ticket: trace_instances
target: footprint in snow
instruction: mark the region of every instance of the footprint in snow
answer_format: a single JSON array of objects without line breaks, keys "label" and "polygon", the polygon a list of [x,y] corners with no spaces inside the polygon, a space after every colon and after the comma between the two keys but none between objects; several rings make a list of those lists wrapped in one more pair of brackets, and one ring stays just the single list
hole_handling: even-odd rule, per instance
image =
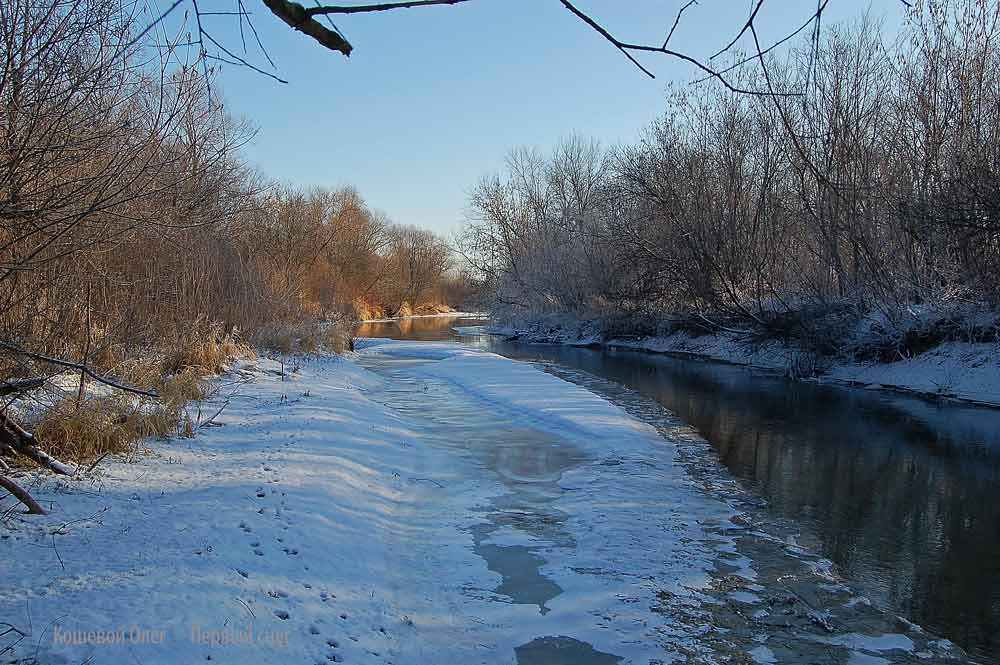
[{"label": "footprint in snow", "polygon": [[290,614],[284,610],[276,610],[274,612],[275,616],[282,620],[287,620],[290,618]]},{"label": "footprint in snow", "polygon": [[286,554],[291,556],[298,555],[298,550],[294,548],[283,548],[283,550]]},{"label": "footprint in snow", "polygon": [[236,569],[237,573],[244,578],[248,579],[250,574],[246,571],[242,569]]}]

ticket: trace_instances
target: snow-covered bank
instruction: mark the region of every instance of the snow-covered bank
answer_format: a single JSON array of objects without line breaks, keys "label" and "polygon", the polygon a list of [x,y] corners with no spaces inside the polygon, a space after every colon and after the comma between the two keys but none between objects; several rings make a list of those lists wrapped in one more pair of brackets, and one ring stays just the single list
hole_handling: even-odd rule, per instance
[{"label": "snow-covered bank", "polygon": [[[577,663],[717,662],[759,646],[775,654],[834,651],[841,657],[912,658],[917,652],[940,656],[950,649],[870,609],[826,571],[830,567],[814,554],[777,587],[738,545],[748,538],[772,543],[736,504],[685,471],[678,450],[693,434],[678,422],[658,431],[592,392],[522,363],[454,344],[360,340],[351,358],[314,358],[289,373],[268,359],[244,364],[226,379],[236,391],[214,423],[195,438],[150,442],[150,454],[131,464],[109,460],[69,480],[36,474],[31,490],[52,514],[29,517],[8,512],[0,529],[0,622],[0,662],[34,659],[41,663],[307,663],[330,662],[459,665],[474,663],[551,663],[578,653]],[[813,606],[791,609],[785,585],[795,583]],[[744,621],[737,641],[733,621]]]},{"label": "snow-covered bank", "polygon": [[[708,540],[698,523],[675,519],[657,538],[658,554],[634,545],[649,528],[641,516],[670,491],[679,499],[692,491],[684,477],[643,474],[645,501],[631,497],[637,486],[594,479],[605,467],[598,465],[552,477],[590,489],[564,500],[573,540],[594,545],[571,550],[572,557],[545,575],[564,591],[545,605],[546,630],[538,629],[539,608],[490,591],[503,581],[479,552],[543,548],[546,538],[505,527],[484,529],[482,511],[507,490],[498,478],[476,477],[461,454],[448,449],[427,425],[386,404],[395,386],[348,358],[309,361],[283,379],[280,364],[264,359],[244,364],[228,381],[242,384],[211,427],[195,438],[149,442],[149,454],[134,463],[106,460],[93,471],[66,480],[36,473],[27,485],[51,514],[31,517],[6,512],[1,543],[0,617],[13,628],[0,639],[0,663],[34,657],[41,663],[115,663],[238,662],[513,663],[516,648],[553,633],[642,663],[663,652],[663,643],[629,644],[660,588],[696,588],[707,583],[713,548],[683,544]],[[593,457],[633,467],[644,449],[658,454],[656,433],[593,394],[518,362],[449,345],[366,342],[358,356],[441,360],[420,368],[422,385],[437,378],[455,391],[448,405],[468,400],[470,412],[494,413],[496,426],[479,437],[487,450],[502,449],[510,439],[547,441],[550,434]],[[504,472],[537,488],[536,466],[511,449],[498,463]],[[727,507],[692,495],[666,510],[726,519]],[[601,551],[616,552],[625,581],[581,571],[612,565]],[[645,602],[632,608],[615,595],[644,595]],[[594,626],[592,612],[606,609],[605,626]],[[598,517],[589,504],[597,493],[604,508]],[[518,427],[506,432],[499,427],[514,420]]]},{"label": "snow-covered bank", "polygon": [[384,538],[405,539],[405,511],[419,491],[399,478],[412,475],[412,435],[398,419],[362,394],[379,381],[352,363],[331,358],[313,363],[282,381],[279,363],[263,360],[243,366],[230,380],[244,382],[211,427],[195,438],[149,442],[150,454],[134,464],[105,460],[92,472],[64,480],[39,474],[32,483],[34,496],[52,513],[44,517],[9,516],[1,528],[0,618],[17,629],[0,639],[0,661],[35,658],[41,663],[120,663],[266,662],[373,661],[369,654],[384,651],[408,626],[379,591],[384,581],[404,574],[390,554],[406,547],[388,547]]},{"label": "snow-covered bank", "polygon": [[482,319],[484,320],[489,318],[489,314],[481,312],[469,312],[454,311],[439,313],[401,316],[384,318],[368,319],[363,320],[359,323],[386,323],[403,320],[418,319],[457,318]]},{"label": "snow-covered bank", "polygon": [[[725,332],[697,335],[682,331],[663,336],[620,338],[601,335],[587,322],[550,325],[512,325],[486,327],[484,331],[528,343],[549,343],[633,350],[713,360],[778,372],[801,380],[847,384],[863,388],[896,390],[932,397],[958,400],[1000,407],[1000,343],[945,342],[925,352],[891,362],[859,362],[842,359],[820,358],[776,341],[757,343],[748,342],[739,335]],[[475,331],[465,330],[464,335]]]}]

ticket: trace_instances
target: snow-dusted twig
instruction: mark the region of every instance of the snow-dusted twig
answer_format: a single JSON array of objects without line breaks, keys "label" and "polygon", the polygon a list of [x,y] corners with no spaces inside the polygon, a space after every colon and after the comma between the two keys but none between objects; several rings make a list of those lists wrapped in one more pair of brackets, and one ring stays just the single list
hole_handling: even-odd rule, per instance
[{"label": "snow-dusted twig", "polygon": [[5,622],[0,622],[0,626],[6,626],[6,630],[0,631],[0,639],[11,633],[14,633],[18,635],[18,639],[12,643],[0,650],[0,656],[12,651],[20,642],[26,638],[28,634],[19,629],[12,624]]},{"label": "snow-dusted twig", "polygon": [[222,412],[229,404],[229,399],[227,398],[216,412],[209,418],[203,422],[199,423],[197,427],[198,429],[211,426],[216,426],[220,424],[214,423],[215,418],[219,416]]},{"label": "snow-dusted twig", "polygon": [[107,451],[100,456],[87,468],[86,472],[89,473],[93,471],[100,463],[102,461],[110,454],[110,451]]},{"label": "snow-dusted twig", "polygon": [[437,481],[429,478],[410,478],[410,482],[428,482],[432,483],[440,488],[444,488],[444,485]]},{"label": "snow-dusted twig", "polygon": [[256,618],[255,614],[252,610],[247,603],[238,597],[236,597],[236,600],[240,602],[247,610],[250,613],[251,617]]},{"label": "snow-dusted twig", "polygon": [[104,507],[93,514],[91,516],[70,521],[63,524],[50,532],[50,535],[65,535],[68,533],[65,528],[88,521],[92,521],[98,524],[102,523],[95,518],[108,510],[108,507]]}]

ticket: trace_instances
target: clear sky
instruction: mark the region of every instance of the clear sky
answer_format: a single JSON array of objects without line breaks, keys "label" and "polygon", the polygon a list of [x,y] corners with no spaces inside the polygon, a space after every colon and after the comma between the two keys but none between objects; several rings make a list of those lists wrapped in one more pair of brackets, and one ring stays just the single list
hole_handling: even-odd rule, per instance
[{"label": "clear sky", "polygon": [[[244,1],[254,13],[255,24],[287,86],[240,67],[226,66],[220,80],[230,112],[248,117],[260,130],[256,140],[246,148],[247,157],[273,178],[306,186],[355,185],[371,206],[387,213],[395,221],[447,233],[461,225],[468,190],[483,175],[499,169],[509,148],[523,145],[545,149],[574,131],[610,145],[630,141],[662,112],[667,83],[686,84],[696,76],[693,67],[660,55],[642,59],[657,75],[656,81],[646,77],[609,44],[554,0],[474,0],[464,4],[339,17],[336,21],[356,49],[349,59],[286,27],[257,0]],[[578,0],[580,6],[625,41],[661,44],[683,0]],[[702,0],[688,11],[670,46],[704,59],[735,35],[747,14],[748,0]],[[768,0],[761,24],[772,38],[800,24],[816,8],[813,0]],[[231,49],[240,45],[235,16],[206,17],[206,26]],[[859,0],[830,0],[826,22],[861,15],[870,5]],[[873,0],[870,11],[890,25],[899,22],[903,5],[897,0]],[[227,11],[231,0],[220,0],[209,10],[202,1],[202,11]]]}]

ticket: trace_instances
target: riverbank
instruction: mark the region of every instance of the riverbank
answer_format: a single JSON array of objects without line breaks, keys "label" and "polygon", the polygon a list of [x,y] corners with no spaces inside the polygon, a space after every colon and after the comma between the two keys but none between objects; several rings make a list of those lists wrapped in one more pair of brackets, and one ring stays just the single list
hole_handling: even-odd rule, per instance
[{"label": "riverbank", "polygon": [[489,313],[479,312],[448,311],[444,312],[429,314],[418,314],[392,317],[364,319],[358,323],[362,324],[381,323],[387,323],[400,321],[426,319],[464,318],[475,319],[489,319]]},{"label": "riverbank", "polygon": [[961,655],[954,647],[868,605],[831,571],[828,561],[772,535],[722,477],[689,475],[686,460],[702,441],[675,418],[654,429],[594,393],[525,364],[453,344],[358,340],[357,353],[280,362],[266,359],[243,361],[220,381],[219,396],[202,407],[218,416],[197,437],[152,441],[135,462],[109,459],[68,479],[28,473],[19,477],[51,514],[25,517],[5,502],[0,555],[6,564],[0,599],[0,662],[197,662],[512,663],[541,665],[567,656],[578,664],[645,663],[687,659],[784,662],[802,655],[832,663],[855,657],[905,663]]},{"label": "riverbank", "polygon": [[946,341],[908,357],[900,355],[894,362],[867,361],[862,363],[842,356],[821,356],[775,340],[754,341],[744,333],[722,331],[700,334],[687,330],[679,330],[662,335],[626,335],[605,333],[599,321],[578,321],[557,317],[538,321],[488,326],[484,330],[512,341],[536,344],[559,344],[597,348],[632,350],[725,362],[779,373],[798,380],[839,384],[874,390],[893,390],[927,397],[954,400],[1000,408],[1000,343]]}]

